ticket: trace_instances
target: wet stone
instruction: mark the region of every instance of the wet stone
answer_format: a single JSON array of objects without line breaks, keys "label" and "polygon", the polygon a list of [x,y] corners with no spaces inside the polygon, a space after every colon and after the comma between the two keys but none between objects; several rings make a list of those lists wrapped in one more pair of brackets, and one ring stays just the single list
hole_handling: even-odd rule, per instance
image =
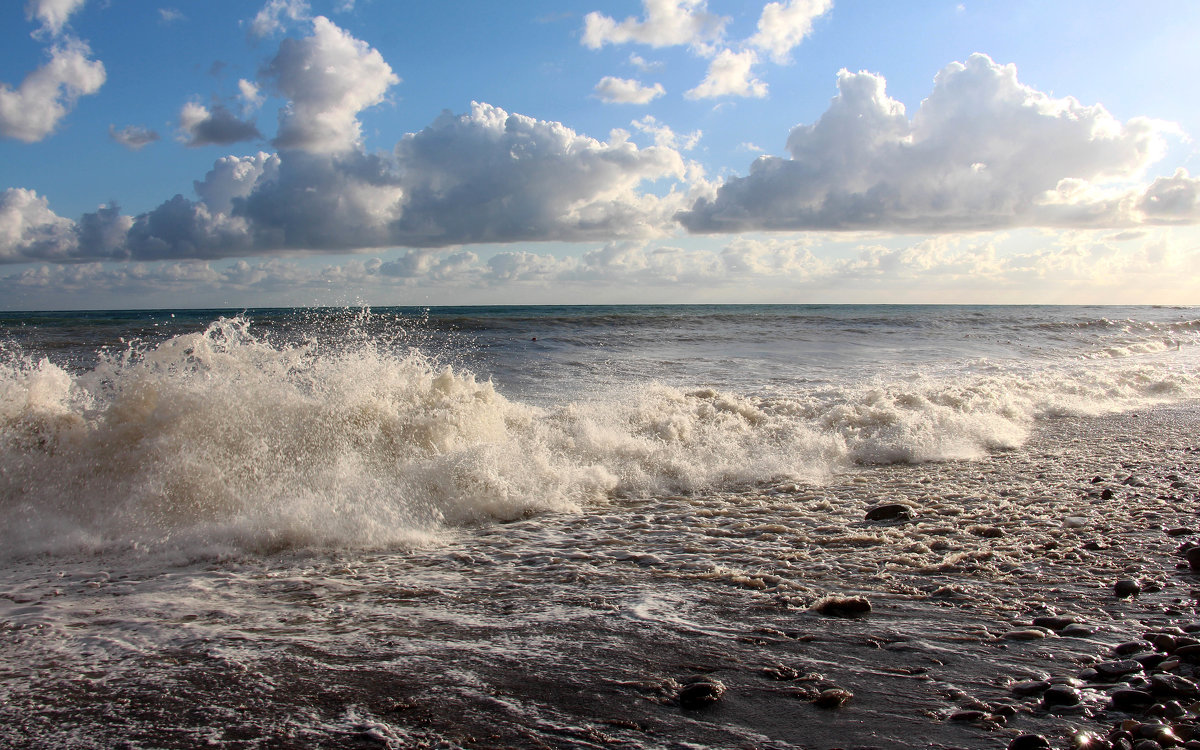
[{"label": "wet stone", "polygon": [[726,690],[725,685],[716,679],[707,677],[693,678],[681,688],[678,698],[679,704],[683,709],[692,710],[704,708],[718,702]]},{"label": "wet stone", "polygon": [[829,596],[819,601],[813,606],[813,610],[823,615],[848,618],[857,617],[867,614],[872,610],[869,600],[860,596],[845,597],[835,596]]},{"label": "wet stone", "polygon": [[1124,710],[1139,709],[1147,707],[1153,704],[1154,700],[1150,693],[1144,691],[1131,688],[1122,688],[1111,692],[1110,698],[1113,709]]},{"label": "wet stone", "polygon": [[818,707],[828,709],[834,709],[839,708],[846,704],[853,696],[851,692],[847,690],[839,688],[833,688],[822,691],[813,701],[813,704]]},{"label": "wet stone", "polygon": [[1191,569],[1195,571],[1200,571],[1200,547],[1193,547],[1185,552],[1185,557]]},{"label": "wet stone", "polygon": [[1178,698],[1193,699],[1200,698],[1200,687],[1194,682],[1182,676],[1166,673],[1151,675],[1150,680],[1150,689],[1156,695]]},{"label": "wet stone", "polygon": [[913,515],[913,510],[910,506],[900,503],[890,503],[876,506],[867,510],[865,517],[867,521],[874,521],[897,520],[910,520]]},{"label": "wet stone", "polygon": [[1136,640],[1123,643],[1113,648],[1113,652],[1117,655],[1128,655],[1150,650],[1154,647],[1150,642],[1143,640]]},{"label": "wet stone", "polygon": [[1119,598],[1125,598],[1137,596],[1141,591],[1141,586],[1136,580],[1130,579],[1121,579],[1116,582],[1114,586],[1114,594]]},{"label": "wet stone", "polygon": [[1172,655],[1182,661],[1193,663],[1200,662],[1200,644],[1191,644],[1178,647],[1172,652]]},{"label": "wet stone", "polygon": [[1077,705],[1081,702],[1082,698],[1080,691],[1072,687],[1065,685],[1053,685],[1043,693],[1042,700],[1043,704],[1048,707],[1057,706],[1072,706]]},{"label": "wet stone", "polygon": [[1134,660],[1123,660],[1119,661],[1102,662],[1095,665],[1094,667],[1101,676],[1108,679],[1118,679],[1127,675],[1142,671],[1142,665],[1138,662]]},{"label": "wet stone", "polygon": [[1058,634],[1064,637],[1089,637],[1095,634],[1096,630],[1095,627],[1079,623],[1073,623],[1063,628]]},{"label": "wet stone", "polygon": [[1051,687],[1051,683],[1044,680],[1029,680],[1012,684],[1009,689],[1014,694],[1018,696],[1027,696],[1036,695],[1044,692]]},{"label": "wet stone", "polygon": [[1036,627],[1043,627],[1058,632],[1071,625],[1076,623],[1076,619],[1069,616],[1040,616],[1033,619],[1032,624]]}]

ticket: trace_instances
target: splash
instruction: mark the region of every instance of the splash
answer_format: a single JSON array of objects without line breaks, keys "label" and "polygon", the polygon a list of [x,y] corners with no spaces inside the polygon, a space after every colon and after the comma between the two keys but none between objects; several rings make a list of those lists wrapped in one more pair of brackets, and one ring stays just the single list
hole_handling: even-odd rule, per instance
[{"label": "splash", "polygon": [[1020,370],[981,363],[974,371],[754,397],[707,388],[685,389],[652,383],[540,408],[509,399],[468,371],[449,366],[409,345],[411,338],[382,336],[367,323],[353,321],[342,335],[280,343],[253,331],[248,318],[220,319],[205,329],[102,356],[95,368],[73,373],[10,348],[0,353],[0,545],[8,554],[136,547],[209,553],[227,550],[271,551],[302,547],[400,548],[430,543],[460,527],[547,512],[567,512],[627,495],[702,491],[786,479],[820,482],[851,464],[973,459],[1024,444],[1036,419],[1069,414],[1094,414],[1197,394],[1195,375],[1142,360],[1066,370]]}]

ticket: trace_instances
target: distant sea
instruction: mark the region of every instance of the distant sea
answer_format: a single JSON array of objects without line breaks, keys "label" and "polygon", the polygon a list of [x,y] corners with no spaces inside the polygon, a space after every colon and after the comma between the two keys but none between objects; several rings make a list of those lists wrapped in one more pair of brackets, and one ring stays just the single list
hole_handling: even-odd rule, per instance
[{"label": "distant sea", "polygon": [[[973,704],[1015,703],[1005,685],[1079,664],[1150,623],[1195,617],[1195,602],[1172,576],[1176,541],[1163,530],[1192,524],[1199,495],[1200,309],[1168,307],[731,305],[209,310],[0,313],[0,747],[652,747],[675,748],[994,747],[1018,728],[1050,732],[1086,719],[1024,709],[999,721],[949,719]],[[1093,630],[1080,638],[1004,638],[1038,613],[1070,613]],[[719,681],[725,692],[706,709],[679,705],[688,680]],[[869,601],[871,612],[840,618],[822,604],[848,597]],[[1115,601],[1111,581],[1124,577],[1146,582],[1146,596]],[[854,695],[838,709],[811,699],[832,688]]]}]

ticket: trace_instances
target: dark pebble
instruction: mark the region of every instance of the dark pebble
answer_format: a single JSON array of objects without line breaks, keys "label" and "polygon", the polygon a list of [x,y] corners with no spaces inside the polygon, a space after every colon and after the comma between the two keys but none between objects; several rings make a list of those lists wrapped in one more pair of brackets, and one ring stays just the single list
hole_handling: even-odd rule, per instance
[{"label": "dark pebble", "polygon": [[1144,653],[1133,656],[1132,659],[1141,664],[1143,668],[1148,671],[1156,668],[1168,658],[1165,654],[1157,653]]},{"label": "dark pebble", "polygon": [[1073,623],[1063,628],[1059,633],[1060,636],[1067,637],[1089,637],[1095,634],[1096,628],[1092,626],[1086,625],[1079,623]]},{"label": "dark pebble", "polygon": [[1080,692],[1075,688],[1065,685],[1053,685],[1043,693],[1042,700],[1043,704],[1048,707],[1055,706],[1073,706],[1079,704],[1082,700]]},{"label": "dark pebble", "polygon": [[1099,672],[1101,676],[1110,679],[1117,679],[1135,673],[1142,671],[1142,665],[1138,662],[1134,660],[1123,660],[1119,661],[1102,662],[1093,666]]},{"label": "dark pebble", "polygon": [[1113,652],[1117,655],[1122,656],[1152,650],[1153,644],[1144,640],[1136,640],[1123,643],[1113,648]]},{"label": "dark pebble", "polygon": [[1200,687],[1194,682],[1184,677],[1168,673],[1151,675],[1150,680],[1150,688],[1153,694],[1166,697],[1192,699],[1200,698]]},{"label": "dark pebble", "polygon": [[821,708],[832,709],[839,708],[846,704],[853,696],[851,692],[847,690],[839,688],[832,688],[823,691],[813,700],[813,704]]},{"label": "dark pebble", "polygon": [[866,519],[871,521],[894,520],[908,520],[912,518],[913,510],[910,506],[900,503],[890,503],[880,505],[869,509],[866,513]]},{"label": "dark pebble", "polygon": [[1044,680],[1030,680],[1015,683],[1010,686],[1010,689],[1013,694],[1020,696],[1027,696],[1039,694],[1044,692],[1051,687],[1051,683]]},{"label": "dark pebble", "polygon": [[1150,693],[1144,691],[1131,688],[1122,688],[1114,691],[1110,694],[1111,705],[1114,709],[1121,710],[1144,708],[1153,704],[1154,700]]},{"label": "dark pebble", "polygon": [[1190,644],[1177,647],[1172,653],[1172,655],[1184,661],[1195,663],[1200,661],[1200,644]]},{"label": "dark pebble", "polygon": [[1141,586],[1137,581],[1132,579],[1121,579],[1116,582],[1114,586],[1114,593],[1119,598],[1126,598],[1136,596],[1141,592]]},{"label": "dark pebble", "polygon": [[982,720],[986,714],[980,710],[962,710],[954,713],[949,716],[949,721],[962,722],[970,722]]},{"label": "dark pebble", "polygon": [[1043,627],[1055,631],[1060,631],[1069,626],[1076,623],[1075,618],[1068,616],[1041,616],[1033,619],[1032,625],[1036,627]]},{"label": "dark pebble", "polygon": [[1173,537],[1191,535],[1196,533],[1194,529],[1185,527],[1180,527],[1166,530],[1167,535]]},{"label": "dark pebble", "polygon": [[725,685],[716,679],[704,677],[705,678],[695,678],[681,689],[678,697],[680,706],[685,709],[692,710],[703,708],[711,705],[719,701],[726,690]]},{"label": "dark pebble", "polygon": [[1186,552],[1185,555],[1187,562],[1192,570],[1200,570],[1200,547],[1193,547]]},{"label": "dark pebble", "polygon": [[856,617],[867,614],[872,610],[869,600],[864,597],[849,597],[829,596],[819,601],[813,608],[818,613],[831,616],[842,617]]}]

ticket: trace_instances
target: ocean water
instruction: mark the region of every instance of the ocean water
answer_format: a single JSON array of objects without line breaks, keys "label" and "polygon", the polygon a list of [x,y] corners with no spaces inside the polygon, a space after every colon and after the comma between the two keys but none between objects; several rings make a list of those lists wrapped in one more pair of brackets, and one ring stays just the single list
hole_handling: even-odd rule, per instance
[{"label": "ocean water", "polygon": [[[1197,618],[1187,575],[1176,571],[1178,537],[1164,531],[1195,525],[1199,473],[1200,309],[1153,307],[821,306],[554,307],[0,313],[0,747],[656,747],[669,748],[1000,747],[1018,730],[1068,733],[1103,711],[1101,690],[1065,716],[1013,700],[1008,683],[1080,670],[1112,644],[1154,626]],[[1086,638],[1006,637],[1041,612],[1071,613],[1096,629]],[[680,687],[700,674],[725,684],[724,698],[703,711],[679,706]],[[871,613],[851,619],[820,613],[829,597],[866,597]],[[884,502],[909,505],[911,519],[868,521],[865,511]],[[815,692],[837,686],[855,696],[838,710],[812,703]],[[1146,594],[1120,601],[1110,593],[1116,578],[1138,578]]]}]

